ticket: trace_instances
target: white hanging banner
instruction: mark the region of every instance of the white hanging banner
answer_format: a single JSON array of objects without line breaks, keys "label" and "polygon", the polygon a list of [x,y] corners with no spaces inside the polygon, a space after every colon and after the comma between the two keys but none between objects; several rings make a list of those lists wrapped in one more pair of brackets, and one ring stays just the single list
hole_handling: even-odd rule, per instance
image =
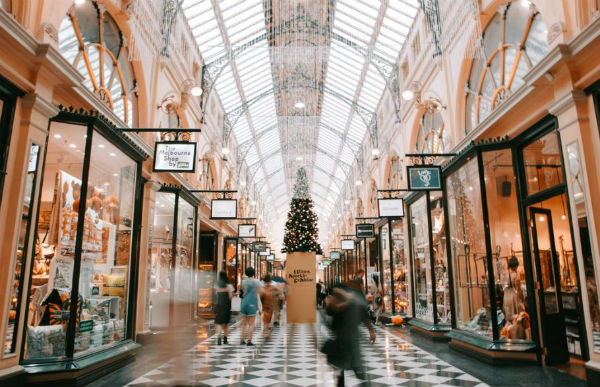
[{"label": "white hanging banner", "polygon": [[342,240],[341,243],[341,249],[344,250],[354,250],[355,246],[355,244],[354,240],[348,239],[346,240]]},{"label": "white hanging banner", "polygon": [[189,142],[170,141],[166,142],[155,142],[154,159],[154,172],[186,172],[191,173],[195,172],[196,146],[196,142]]}]

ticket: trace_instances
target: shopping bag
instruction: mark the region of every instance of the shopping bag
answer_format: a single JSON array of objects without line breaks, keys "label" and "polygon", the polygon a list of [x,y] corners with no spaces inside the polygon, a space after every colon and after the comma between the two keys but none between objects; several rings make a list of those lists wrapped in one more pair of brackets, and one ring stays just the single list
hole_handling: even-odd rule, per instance
[{"label": "shopping bag", "polygon": [[237,296],[234,296],[231,300],[231,311],[234,312],[240,312],[241,306],[241,298]]}]

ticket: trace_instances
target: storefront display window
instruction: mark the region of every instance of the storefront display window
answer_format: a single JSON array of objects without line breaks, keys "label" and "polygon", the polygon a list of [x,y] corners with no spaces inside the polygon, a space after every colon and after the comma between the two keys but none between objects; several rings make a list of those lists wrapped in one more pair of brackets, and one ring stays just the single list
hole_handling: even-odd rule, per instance
[{"label": "storefront display window", "polygon": [[9,150],[9,145],[11,136],[13,121],[15,101],[17,96],[21,96],[23,94],[10,83],[0,76],[0,204],[2,201],[3,195],[2,195]]},{"label": "storefront display window", "polygon": [[532,338],[530,323],[531,308],[528,304],[528,294],[526,282],[520,228],[520,222],[511,149],[505,149],[496,151],[484,152],[482,156],[484,168],[484,177],[490,227],[490,240],[493,248],[492,267],[495,284],[499,326],[500,331],[499,338],[512,340],[517,339],[528,340]]},{"label": "storefront display window", "polygon": [[127,338],[132,250],[134,234],[133,230],[139,163],[145,156],[129,156],[138,152],[125,153],[111,141],[126,147],[126,142],[102,124],[95,130],[91,126],[52,121],[50,126],[38,215],[36,242],[33,260],[24,358],[29,361],[35,359],[58,359],[86,354],[109,347]]},{"label": "storefront display window", "polygon": [[488,269],[486,261],[486,250],[483,223],[482,202],[477,158],[472,158],[458,169],[450,174],[446,179],[448,210],[449,217],[448,221],[451,249],[451,258],[453,267],[456,317],[456,325],[460,329],[486,336],[492,337],[491,306],[489,287]]},{"label": "storefront display window", "polygon": [[409,264],[407,257],[405,246],[405,230],[403,220],[394,220],[391,222],[392,226],[393,258],[394,284],[395,311],[399,313],[407,313],[410,307],[410,290],[409,283],[410,279]]},{"label": "storefront display window", "polygon": [[384,305],[385,312],[391,313],[392,311],[391,269],[390,244],[389,240],[390,236],[389,228],[389,224],[387,223],[380,228],[380,232],[381,258],[382,265],[381,272],[381,284],[383,293]]},{"label": "storefront display window", "polygon": [[238,259],[237,239],[232,238],[230,239],[226,239],[224,243],[225,248],[224,257],[224,267],[228,278],[230,283],[237,289],[237,280],[236,282],[237,275],[236,275],[238,267],[237,259]]},{"label": "storefront display window", "polygon": [[410,207],[410,215],[412,230],[412,241],[414,280],[415,302],[415,317],[422,320],[433,322],[432,280],[431,277],[429,235],[427,217],[427,199],[424,194],[415,202]]},{"label": "storefront display window", "polygon": [[13,279],[10,293],[8,322],[5,337],[5,342],[4,355],[15,353],[19,323],[23,289],[24,267],[24,259],[27,255],[31,244],[30,232],[30,228],[32,217],[33,197],[35,190],[35,183],[37,179],[37,173],[39,166],[39,158],[40,146],[36,144],[31,144],[24,191],[21,217],[19,225],[20,230],[13,274]]},{"label": "storefront display window", "polygon": [[445,218],[443,204],[443,193],[440,191],[432,191],[429,198],[430,206],[429,220],[431,223],[432,236],[431,240],[433,256],[432,254],[433,275],[436,303],[435,303],[437,312],[436,319],[438,324],[450,324],[451,320],[450,290],[448,274],[448,268]]},{"label": "storefront display window", "polygon": [[581,246],[584,268],[584,275],[586,279],[586,286],[591,324],[591,334],[593,339],[592,346],[592,350],[597,353],[600,353],[600,311],[597,274],[598,270],[597,263],[593,256],[593,251],[590,239],[590,230],[588,224],[588,212],[586,200],[586,189],[584,177],[581,165],[581,160],[578,142],[575,141],[567,145],[567,160],[573,199],[571,204],[575,206],[577,218],[574,222],[574,226],[578,227],[581,241]]},{"label": "storefront display window", "polygon": [[192,311],[194,302],[192,288],[194,282],[193,273],[196,208],[182,197],[180,190],[165,188],[161,191],[156,193],[156,200],[152,239],[152,264],[150,268],[150,293],[151,315],[150,324],[151,328],[163,327],[187,321],[192,318]]},{"label": "storefront display window", "polygon": [[557,185],[563,183],[563,171],[562,166],[561,153],[558,141],[558,136],[552,132],[535,141],[523,149],[523,160],[525,167],[525,171],[527,186],[527,194],[531,195]]},{"label": "storefront display window", "polygon": [[78,327],[75,338],[75,351],[79,356],[102,348],[124,338],[128,311],[129,278],[132,243],[132,222],[134,211],[137,166],[135,162],[95,132],[91,144],[90,170],[88,176],[88,187],[82,239],[82,250],[79,274],[79,297],[83,304],[78,316]]}]

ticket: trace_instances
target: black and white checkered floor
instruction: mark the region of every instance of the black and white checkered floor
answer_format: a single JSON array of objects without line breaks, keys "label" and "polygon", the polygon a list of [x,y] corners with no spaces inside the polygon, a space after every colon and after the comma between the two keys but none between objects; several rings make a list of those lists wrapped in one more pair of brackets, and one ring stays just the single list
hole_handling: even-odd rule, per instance
[{"label": "black and white checkered floor", "polygon": [[[327,363],[325,356],[319,350],[328,333],[322,324],[291,324],[275,329],[269,339],[260,339],[260,328],[255,329],[255,347],[240,346],[240,331],[237,327],[230,335],[228,345],[216,346],[216,335],[209,338],[191,348],[179,357],[173,359],[127,384],[129,386],[256,386],[335,386],[335,372]],[[439,386],[488,387],[483,382],[411,344],[378,328],[376,344],[368,344],[366,330],[362,340],[364,357],[371,386]],[[349,370],[346,375],[346,386],[357,386],[362,382]]]}]

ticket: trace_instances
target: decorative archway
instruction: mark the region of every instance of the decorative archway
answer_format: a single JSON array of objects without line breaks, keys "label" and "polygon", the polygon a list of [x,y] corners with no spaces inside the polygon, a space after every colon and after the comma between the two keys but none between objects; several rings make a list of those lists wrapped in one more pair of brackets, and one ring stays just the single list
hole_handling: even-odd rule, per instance
[{"label": "decorative archway", "polygon": [[395,155],[390,157],[387,162],[385,171],[384,186],[388,189],[397,189],[401,187],[402,178],[402,174],[401,163],[399,156]]},{"label": "decorative archway", "polygon": [[218,189],[216,185],[217,179],[216,167],[215,165],[214,158],[209,155],[210,154],[205,154],[203,158],[199,160],[199,169],[198,178],[200,185],[201,189],[207,190],[211,190]]},{"label": "decorative archway", "polygon": [[465,109],[465,132],[468,133],[476,127],[519,88],[524,84],[524,77],[548,52],[547,36],[548,30],[535,6],[530,1],[526,7],[516,1],[500,6],[483,33],[484,58],[474,60],[472,64],[469,78],[467,82]]},{"label": "decorative archway", "polygon": [[59,32],[59,51],[84,77],[84,84],[126,124],[132,127],[136,122],[133,112],[137,110],[135,93],[136,83],[123,35],[115,21],[102,5],[94,1],[89,1],[70,9],[67,16],[61,24]]}]

